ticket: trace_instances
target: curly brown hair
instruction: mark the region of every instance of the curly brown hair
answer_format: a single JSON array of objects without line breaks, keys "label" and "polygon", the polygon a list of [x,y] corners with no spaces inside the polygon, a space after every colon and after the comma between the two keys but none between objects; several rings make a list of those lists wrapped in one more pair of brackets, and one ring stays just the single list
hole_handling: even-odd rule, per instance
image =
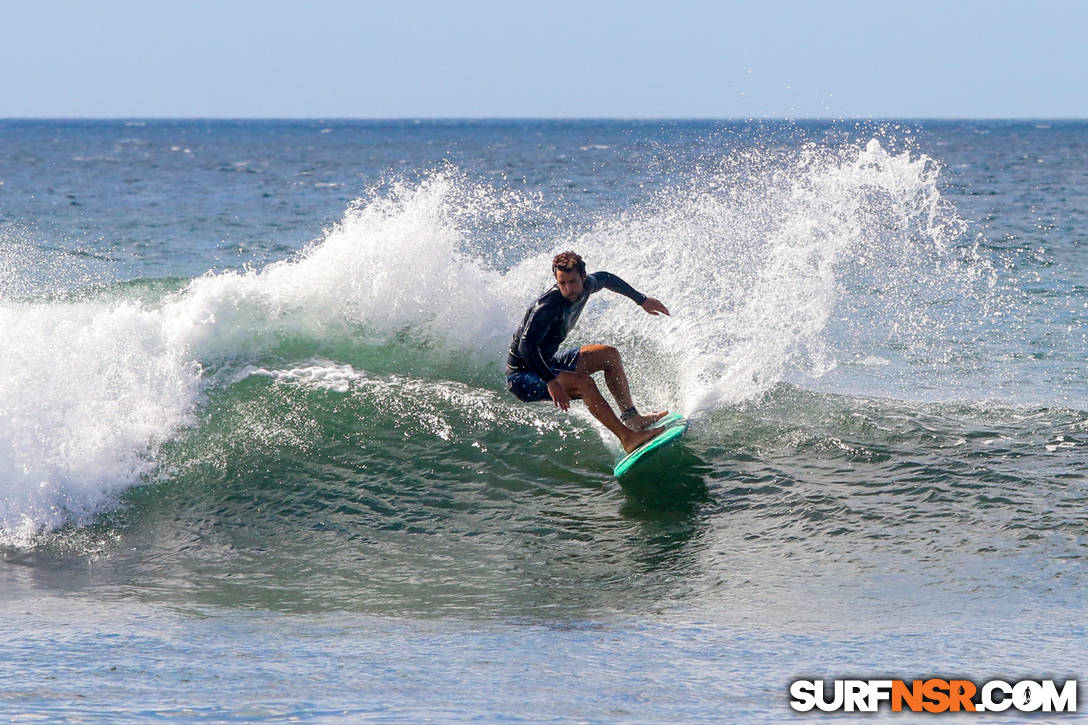
[{"label": "curly brown hair", "polygon": [[553,277],[558,270],[569,272],[578,272],[582,277],[586,275],[585,261],[576,253],[572,251],[566,251],[555,256],[553,260],[552,269]]}]

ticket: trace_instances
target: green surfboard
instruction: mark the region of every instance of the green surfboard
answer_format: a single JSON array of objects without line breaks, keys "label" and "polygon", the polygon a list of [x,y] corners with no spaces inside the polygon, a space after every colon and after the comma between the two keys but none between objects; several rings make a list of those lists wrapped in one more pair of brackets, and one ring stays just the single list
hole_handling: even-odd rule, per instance
[{"label": "green surfboard", "polygon": [[666,427],[665,431],[625,456],[614,466],[614,475],[618,477],[622,476],[648,454],[682,437],[688,428],[688,421],[677,413],[670,413],[651,427]]}]

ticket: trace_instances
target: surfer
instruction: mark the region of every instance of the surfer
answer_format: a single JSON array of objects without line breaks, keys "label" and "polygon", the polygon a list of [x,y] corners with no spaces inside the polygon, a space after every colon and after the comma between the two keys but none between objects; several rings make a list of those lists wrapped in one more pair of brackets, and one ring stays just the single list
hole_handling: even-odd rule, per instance
[{"label": "surfer", "polygon": [[[659,300],[642,295],[618,276],[602,271],[587,275],[584,260],[575,252],[564,252],[554,257],[552,269],[557,284],[530,306],[513,338],[507,360],[507,388],[523,402],[551,400],[555,406],[567,411],[571,399],[584,399],[590,413],[618,438],[626,451],[630,452],[665,430],[647,427],[667,414],[667,410],[642,416],[635,409],[618,349],[607,345],[587,345],[571,348],[557,354],[558,348],[578,319],[590,295],[604,288],[626,296],[652,315],[670,314]],[[618,417],[598,388],[591,374],[601,372],[621,412]]]}]

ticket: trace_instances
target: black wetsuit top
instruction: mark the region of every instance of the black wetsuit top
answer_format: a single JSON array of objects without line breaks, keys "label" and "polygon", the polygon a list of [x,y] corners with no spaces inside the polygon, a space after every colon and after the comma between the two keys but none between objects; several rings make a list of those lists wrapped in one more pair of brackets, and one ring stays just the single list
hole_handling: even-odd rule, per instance
[{"label": "black wetsuit top", "polygon": [[556,284],[530,306],[512,340],[507,361],[507,373],[531,371],[547,382],[556,377],[548,364],[577,321],[590,295],[604,288],[625,295],[640,305],[648,298],[617,276],[602,270],[586,276],[582,294],[576,301],[572,302],[564,298]]}]

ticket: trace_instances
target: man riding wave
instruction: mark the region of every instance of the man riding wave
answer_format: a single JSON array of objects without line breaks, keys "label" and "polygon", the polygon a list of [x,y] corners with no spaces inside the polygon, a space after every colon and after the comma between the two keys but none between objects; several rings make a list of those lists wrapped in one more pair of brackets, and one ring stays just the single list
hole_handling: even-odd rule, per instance
[{"label": "man riding wave", "polygon": [[[559,347],[577,321],[590,295],[604,289],[627,296],[651,315],[670,314],[661,302],[640,293],[616,275],[601,271],[586,275],[584,260],[574,252],[563,252],[553,259],[552,270],[557,283],[530,306],[513,338],[507,360],[507,388],[522,401],[532,402],[550,399],[561,409],[568,410],[571,399],[584,399],[590,413],[618,438],[626,451],[630,452],[662,432],[663,428],[646,428],[665,415],[667,411],[640,416],[634,405],[618,349],[605,345],[585,345],[558,352]],[[597,387],[592,374],[601,371],[621,413],[618,417]]]}]

